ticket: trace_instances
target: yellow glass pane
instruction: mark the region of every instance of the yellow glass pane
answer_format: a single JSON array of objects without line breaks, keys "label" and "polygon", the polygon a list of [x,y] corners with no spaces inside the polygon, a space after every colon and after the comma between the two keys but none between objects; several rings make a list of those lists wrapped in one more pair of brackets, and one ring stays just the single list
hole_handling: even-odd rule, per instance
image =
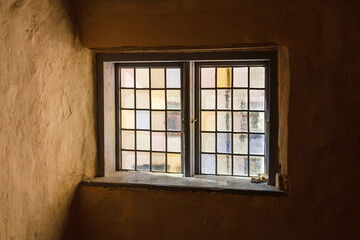
[{"label": "yellow glass pane", "polygon": [[232,77],[231,73],[231,69],[230,67],[226,68],[220,67],[222,68],[217,68],[217,87],[220,88],[230,88],[232,86],[231,81]]},{"label": "yellow glass pane", "polygon": [[181,154],[177,154],[169,153],[167,155],[167,170],[168,172],[172,172],[181,173]]},{"label": "yellow glass pane", "polygon": [[165,88],[165,69],[161,68],[157,69],[158,68],[152,68],[151,71],[151,88]]},{"label": "yellow glass pane", "polygon": [[201,131],[215,131],[215,111],[202,111],[201,114]]},{"label": "yellow glass pane", "polygon": [[121,127],[127,129],[134,129],[135,127],[135,116],[134,118],[135,113],[134,110],[122,110],[121,113]]}]

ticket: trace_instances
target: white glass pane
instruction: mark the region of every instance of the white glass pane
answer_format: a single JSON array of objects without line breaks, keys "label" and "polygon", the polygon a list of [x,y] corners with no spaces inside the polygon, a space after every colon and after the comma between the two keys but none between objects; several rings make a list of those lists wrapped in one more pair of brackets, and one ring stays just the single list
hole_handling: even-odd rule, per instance
[{"label": "white glass pane", "polygon": [[133,131],[122,130],[121,133],[121,139],[122,149],[127,149],[131,150],[135,149],[135,132]]},{"label": "white glass pane", "polygon": [[218,154],[217,157],[217,174],[224,175],[231,175],[232,173],[232,166],[231,155],[222,155]]},{"label": "white glass pane", "polygon": [[264,132],[265,128],[265,116],[264,112],[250,112],[250,132]]},{"label": "white glass pane", "polygon": [[150,99],[149,94],[149,90],[136,90],[136,108],[141,109],[149,109],[149,105]]},{"label": "white glass pane", "polygon": [[246,134],[233,134],[233,142],[234,154],[247,154],[248,150],[248,135]]},{"label": "white glass pane", "polygon": [[181,129],[181,112],[179,111],[168,111],[167,114],[167,129],[171,131],[180,131]]},{"label": "white glass pane", "polygon": [[152,151],[165,151],[166,141],[166,137],[165,132],[152,132]]},{"label": "white glass pane", "polygon": [[167,142],[168,140],[167,150],[170,152],[181,152],[181,133],[177,133],[169,132],[167,134]]},{"label": "white glass pane", "polygon": [[134,108],[134,90],[130,89],[122,89],[120,93],[121,95],[121,107],[124,108]]},{"label": "white glass pane", "polygon": [[165,109],[165,90],[152,90],[151,93],[151,103],[152,109]]},{"label": "white glass pane", "polygon": [[136,88],[149,88],[149,69],[147,68],[136,68]]},{"label": "white glass pane", "polygon": [[132,68],[121,68],[121,87],[128,88],[134,88],[134,69]]},{"label": "white glass pane", "polygon": [[235,67],[234,69],[233,67],[234,77],[233,87],[241,87],[239,88],[247,87],[248,85],[248,68],[246,67]]},{"label": "white glass pane", "polygon": [[231,110],[232,106],[231,105],[231,90],[229,89],[218,89],[217,94],[217,109],[222,110]]},{"label": "white glass pane", "polygon": [[150,111],[141,110],[137,110],[136,113],[136,128],[138,129],[149,130],[150,128]]},{"label": "white glass pane", "polygon": [[265,108],[265,91],[263,90],[250,90],[250,110],[264,110]]},{"label": "white glass pane", "polygon": [[216,134],[214,133],[201,133],[201,151],[204,152],[210,152],[215,153],[215,146],[216,138],[215,140]]},{"label": "white glass pane", "polygon": [[121,127],[123,128],[130,129],[134,129],[135,127],[135,117],[134,110],[122,110],[121,113]]},{"label": "white glass pane", "polygon": [[137,152],[137,170],[149,171],[150,169],[150,152]]},{"label": "white glass pane", "polygon": [[265,172],[264,161],[264,157],[260,157],[250,156],[250,176],[257,176],[259,172],[260,173],[264,173]]},{"label": "white glass pane", "polygon": [[217,114],[217,130],[220,131],[231,131],[232,129],[232,125],[231,112],[229,111],[223,112],[225,111],[218,111]]},{"label": "white glass pane", "polygon": [[261,134],[250,134],[250,154],[256,154],[263,155],[265,150],[265,135]]},{"label": "white glass pane", "polygon": [[136,142],[137,150],[150,150],[150,132],[148,131],[137,131],[136,134]]},{"label": "white glass pane", "polygon": [[215,90],[201,90],[201,109],[215,109]]},{"label": "white glass pane", "polygon": [[215,174],[215,154],[201,154],[201,173],[204,174]]},{"label": "white glass pane", "polygon": [[215,86],[215,68],[201,68],[201,88],[214,88]]},{"label": "white glass pane", "polygon": [[234,122],[234,132],[247,132],[247,112],[233,112]]},{"label": "white glass pane", "polygon": [[250,67],[250,87],[253,88],[265,88],[265,68],[263,67]]},{"label": "white glass pane", "polygon": [[217,152],[220,153],[232,153],[232,144],[231,133],[217,133]]},{"label": "white glass pane", "polygon": [[181,91],[179,90],[167,90],[167,109],[176,109],[180,110],[181,108]]},{"label": "white glass pane", "polygon": [[247,110],[247,106],[248,102],[247,97],[247,90],[245,89],[234,89],[233,92],[233,109],[236,110]]},{"label": "white glass pane", "polygon": [[181,72],[179,68],[171,69],[173,68],[169,68],[167,69],[166,70],[166,87],[169,88],[181,88]]},{"label": "white glass pane", "polygon": [[121,158],[121,167],[122,169],[135,170],[135,152],[133,151],[122,151]]},{"label": "white glass pane", "polygon": [[234,171],[234,175],[247,176],[248,174],[248,161],[246,156],[235,156],[234,154],[233,159],[234,167],[233,165]]}]

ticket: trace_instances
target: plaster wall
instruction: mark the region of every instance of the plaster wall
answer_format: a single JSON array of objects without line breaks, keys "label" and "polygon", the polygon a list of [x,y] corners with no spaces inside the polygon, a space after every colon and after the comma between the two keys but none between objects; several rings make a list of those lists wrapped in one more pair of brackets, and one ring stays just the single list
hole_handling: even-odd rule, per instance
[{"label": "plaster wall", "polygon": [[69,214],[71,204],[77,185],[82,179],[94,176],[96,152],[95,95],[95,84],[93,70],[93,54],[82,47],[63,2],[59,0],[0,0],[0,240],[44,239],[61,239]]},{"label": "plaster wall", "polygon": [[[185,192],[170,192],[155,190],[144,190],[81,187],[77,195],[79,232],[83,239],[141,239],[145,237],[156,239],[329,239],[355,239],[360,237],[359,231],[360,227],[359,182],[358,174],[360,169],[358,110],[360,106],[359,94],[360,38],[360,1],[257,0],[253,1],[215,0],[157,0],[153,1],[137,0],[78,0],[73,2],[78,14],[79,28],[83,44],[97,51],[144,49],[189,48],[274,45],[286,50],[279,57],[287,59],[286,64],[280,64],[280,81],[285,81],[280,88],[280,102],[288,106],[281,109],[280,126],[280,144],[287,135],[287,149],[279,155],[287,160],[281,171],[289,177],[289,196],[285,198]],[[286,89],[291,89],[287,96]]]}]

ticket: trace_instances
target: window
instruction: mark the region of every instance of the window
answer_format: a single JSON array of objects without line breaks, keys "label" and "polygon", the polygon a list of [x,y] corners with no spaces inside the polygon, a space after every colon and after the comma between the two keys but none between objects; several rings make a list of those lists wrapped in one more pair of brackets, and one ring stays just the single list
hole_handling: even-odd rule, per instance
[{"label": "window", "polygon": [[[198,175],[251,176],[266,172],[270,177],[269,183],[274,184],[275,166],[277,162],[276,148],[277,144],[277,93],[276,52],[259,52],[213,51],[215,52],[145,53],[131,53],[103,55],[97,56],[101,63],[107,62],[113,65],[113,73],[106,78],[111,82],[102,85],[104,111],[103,124],[106,129],[107,100],[115,99],[115,117],[113,134],[115,147],[110,149],[106,143],[111,133],[106,131],[101,140],[104,154],[114,154],[116,171],[145,171],[183,174],[187,177]],[[107,157],[104,155],[100,164],[105,164]],[[102,65],[104,76],[106,75],[106,65]]]}]

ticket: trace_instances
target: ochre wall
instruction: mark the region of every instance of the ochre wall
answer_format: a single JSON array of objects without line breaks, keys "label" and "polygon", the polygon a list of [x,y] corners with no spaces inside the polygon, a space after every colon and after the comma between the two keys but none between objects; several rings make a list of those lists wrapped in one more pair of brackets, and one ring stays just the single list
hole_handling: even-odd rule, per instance
[{"label": "ochre wall", "polygon": [[74,193],[78,184],[82,179],[93,176],[95,172],[96,146],[95,99],[94,60],[93,53],[83,48],[75,32],[66,9],[60,0],[0,0],[0,198],[0,240],[61,239],[67,222]]},{"label": "ochre wall", "polygon": [[274,44],[288,49],[288,63],[290,82],[287,162],[290,185],[289,196],[285,198],[185,192],[171,192],[155,190],[141,190],[81,187],[77,201],[79,231],[84,239],[297,239],[355,239],[360,237],[359,187],[359,114],[360,104],[359,100],[360,32],[360,1],[251,0],[157,0],[153,1],[139,0],[77,0],[75,6],[78,12],[79,28],[83,44],[87,47],[97,50],[108,50],[159,48],[180,48],[217,46],[221,47]]}]

